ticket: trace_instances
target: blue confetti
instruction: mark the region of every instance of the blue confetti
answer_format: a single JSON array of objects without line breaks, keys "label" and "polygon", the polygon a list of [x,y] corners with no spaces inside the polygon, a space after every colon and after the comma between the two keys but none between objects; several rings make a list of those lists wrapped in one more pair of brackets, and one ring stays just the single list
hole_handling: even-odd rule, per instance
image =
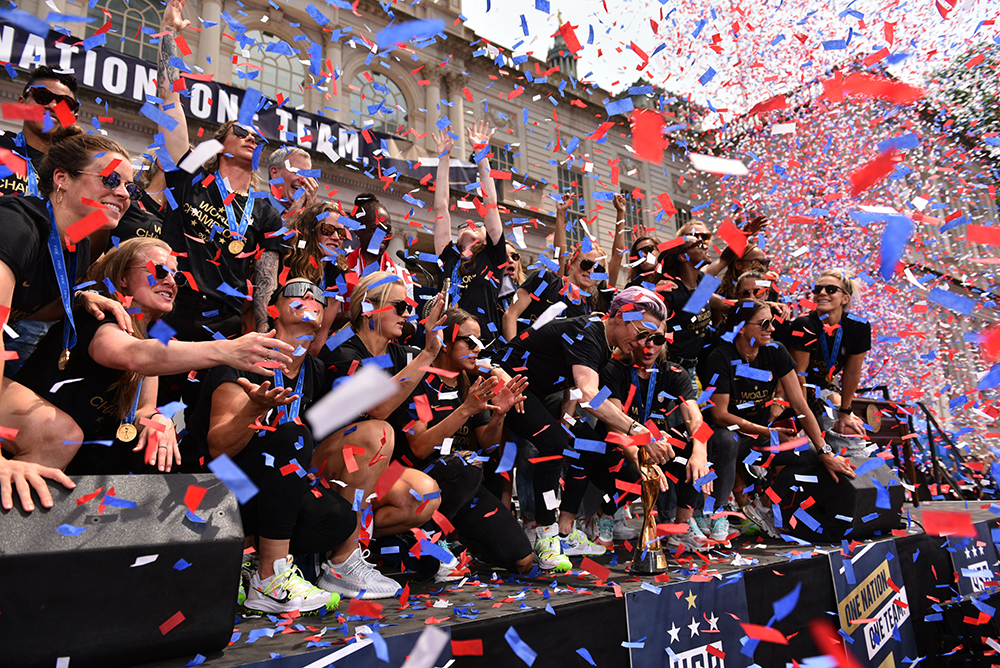
[{"label": "blue confetti", "polygon": [[390,25],[379,32],[376,37],[376,43],[384,48],[399,43],[405,43],[411,39],[418,39],[427,38],[444,31],[445,26],[443,20],[437,19],[411,21],[395,25]]},{"label": "blue confetti", "polygon": [[533,665],[537,657],[537,653],[521,639],[515,629],[511,625],[503,636],[517,656],[529,667]]},{"label": "blue confetti", "polygon": [[259,491],[256,485],[247,476],[225,453],[207,463],[208,467],[216,476],[236,497],[240,504],[244,504],[254,497]]},{"label": "blue confetti", "polygon": [[67,524],[61,524],[56,530],[61,536],[74,537],[81,535],[88,527],[78,527]]}]

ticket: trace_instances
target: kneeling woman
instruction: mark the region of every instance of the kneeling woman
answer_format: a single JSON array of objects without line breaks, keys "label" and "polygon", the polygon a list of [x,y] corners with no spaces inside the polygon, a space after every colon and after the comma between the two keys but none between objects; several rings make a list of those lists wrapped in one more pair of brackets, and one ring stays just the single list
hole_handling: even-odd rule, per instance
[{"label": "kneeling woman", "polygon": [[[354,542],[349,540],[355,533],[357,517],[349,502],[331,489],[326,481],[304,473],[313,447],[312,433],[302,422],[301,415],[324,390],[323,367],[316,357],[303,352],[274,374],[273,382],[262,374],[223,366],[214,367],[202,380],[201,398],[193,413],[184,442],[195,446],[211,460],[226,454],[258,488],[258,493],[240,507],[246,536],[257,536],[260,563],[250,580],[244,605],[251,610],[280,613],[296,610],[306,612],[336,605],[340,597],[306,582],[289,554],[321,553],[343,564],[355,550]],[[291,345],[312,335],[322,323],[325,298],[319,287],[302,279],[292,279],[271,298],[277,339]]]},{"label": "kneeling woman", "polygon": [[[822,465],[836,482],[839,474],[856,477],[850,461],[836,455],[825,441],[814,416],[809,410],[795,371],[795,364],[784,345],[770,341],[774,326],[770,307],[764,302],[755,299],[739,301],[729,313],[721,330],[722,336],[717,348],[709,355],[702,380],[705,386],[714,388],[709,415],[715,431],[710,443],[717,474],[713,494],[717,509],[726,502],[734,486],[737,462],[745,460],[754,449],[760,453],[758,463],[765,467],[785,467],[798,473],[813,475]],[[772,426],[781,416],[780,406],[775,406],[774,398],[779,382],[793,413],[818,451],[818,457],[805,443],[803,447],[771,454],[771,446],[796,435],[799,428]],[[777,537],[773,528],[759,513],[759,503],[745,509],[763,528]],[[776,489],[777,494],[784,499],[786,490]]]},{"label": "kneeling woman", "polygon": [[[133,336],[121,330],[110,314],[100,321],[90,317],[76,319],[77,344],[63,368],[56,364],[64,345],[62,327],[53,327],[18,372],[14,389],[21,397],[33,396],[26,414],[25,432],[55,422],[74,426],[60,437],[79,449],[65,468],[72,474],[101,474],[145,472],[144,463],[166,472],[182,463],[171,419],[156,412],[157,375],[189,372],[223,364],[247,370],[269,358],[290,363],[293,346],[275,340],[272,335],[252,333],[233,340],[199,342],[161,341],[146,338],[146,327],[172,310],[178,287],[186,277],[176,271],[176,261],[166,243],[152,237],[130,239],[111,249],[92,267],[88,275],[97,285],[131,306]],[[146,450],[142,460],[134,453]]]},{"label": "kneeling woman", "polygon": [[[676,522],[689,525],[687,533],[670,537],[670,545],[684,544],[689,550],[704,551],[710,542],[728,544],[728,522],[724,516],[714,519],[706,536],[693,519],[693,509],[703,507],[703,493],[712,494],[712,481],[707,482],[696,488],[694,483],[709,474],[706,443],[694,437],[704,422],[690,378],[684,369],[666,360],[666,337],[659,331],[644,336],[630,354],[622,353],[620,359],[613,360],[601,371],[601,383],[611,391],[609,400],[638,423],[646,425],[653,423],[670,441],[674,448],[674,458],[661,468],[676,486],[678,504]],[[612,532],[614,519],[598,515],[598,531],[606,535]]]},{"label": "kneeling woman", "polygon": [[[424,471],[441,486],[440,512],[454,527],[461,542],[477,551],[487,563],[522,573],[530,572],[534,561],[532,547],[520,525],[507,508],[502,506],[498,498],[484,487],[482,469],[467,462],[463,457],[491,450],[502,442],[506,413],[523,400],[522,391],[528,382],[518,375],[504,383],[498,376],[479,377],[472,383],[469,376],[477,375],[478,355],[482,349],[480,325],[475,317],[458,307],[446,312],[443,329],[444,343],[432,365],[440,371],[421,382],[411,397],[410,414],[414,418],[404,429],[394,455],[410,467]],[[451,447],[443,447],[447,440]]]}]

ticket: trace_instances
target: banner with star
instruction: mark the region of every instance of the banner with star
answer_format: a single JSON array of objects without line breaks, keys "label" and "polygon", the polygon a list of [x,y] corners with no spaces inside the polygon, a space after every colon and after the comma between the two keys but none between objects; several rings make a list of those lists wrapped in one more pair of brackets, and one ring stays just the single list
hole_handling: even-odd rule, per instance
[{"label": "banner with star", "polygon": [[841,634],[847,648],[867,666],[886,668],[908,665],[918,657],[908,599],[894,540],[884,540],[856,546],[854,551],[845,555],[843,550],[834,550],[829,556],[837,600]]},{"label": "banner with star", "polygon": [[749,619],[744,583],[741,577],[730,577],[724,580],[710,578],[659,587],[648,585],[625,596],[629,641],[623,644],[630,649],[632,668],[649,668],[665,666],[672,668],[715,668],[730,667],[747,668],[753,661],[741,653],[741,639],[746,635],[739,624]]},{"label": "banner with star", "polygon": [[976,530],[976,537],[965,537],[953,536],[948,538],[950,543],[945,546],[949,551],[958,581],[959,591],[962,596],[977,594],[989,587],[996,586],[996,574],[993,566],[998,560],[990,526],[994,522],[978,522],[973,525]]}]

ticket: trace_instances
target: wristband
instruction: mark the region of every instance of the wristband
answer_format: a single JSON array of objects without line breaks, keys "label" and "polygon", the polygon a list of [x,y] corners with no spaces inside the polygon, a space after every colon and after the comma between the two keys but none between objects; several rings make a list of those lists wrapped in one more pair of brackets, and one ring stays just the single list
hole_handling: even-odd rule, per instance
[{"label": "wristband", "polygon": [[632,432],[638,423],[634,421],[631,424],[627,433],[627,435],[632,435]]},{"label": "wristband", "polygon": [[853,407],[846,407],[840,406],[839,410],[841,414],[852,414],[853,416]]},{"label": "wristband", "polygon": [[78,304],[80,296],[85,293],[89,293],[93,294],[100,295],[99,291],[95,290],[87,289],[79,290],[75,293],[74,298],[74,304]]}]

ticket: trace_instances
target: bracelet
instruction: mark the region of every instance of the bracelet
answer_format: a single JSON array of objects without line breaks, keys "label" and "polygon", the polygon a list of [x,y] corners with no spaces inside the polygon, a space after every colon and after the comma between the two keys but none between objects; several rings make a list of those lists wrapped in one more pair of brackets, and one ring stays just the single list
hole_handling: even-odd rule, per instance
[{"label": "bracelet", "polygon": [[839,410],[841,414],[852,414],[853,416],[853,407],[846,407],[840,406]]},{"label": "bracelet", "polygon": [[631,424],[627,433],[627,435],[631,435],[633,430],[637,424],[634,420]]}]

